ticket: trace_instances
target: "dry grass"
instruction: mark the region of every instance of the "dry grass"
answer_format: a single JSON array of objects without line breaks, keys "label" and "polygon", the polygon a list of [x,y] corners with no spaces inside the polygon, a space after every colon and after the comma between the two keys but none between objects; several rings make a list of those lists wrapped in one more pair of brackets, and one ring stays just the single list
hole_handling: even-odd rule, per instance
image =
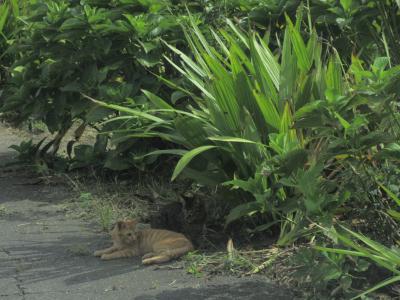
[{"label": "dry grass", "polygon": [[63,174],[64,182],[68,184],[74,192],[69,208],[73,215],[82,218],[95,219],[103,230],[108,230],[118,219],[135,218],[145,222],[149,221],[159,210],[165,204],[177,200],[179,196],[176,187],[151,177],[135,181],[120,180],[116,178],[112,181],[94,177],[90,179],[78,173],[71,175]]},{"label": "dry grass", "polygon": [[[231,274],[239,276],[250,276],[256,274],[267,274],[271,278],[276,276],[270,276],[276,272],[282,274],[282,269],[287,259],[294,250],[294,248],[290,248],[284,249],[273,246],[264,249],[250,250],[246,249],[246,250],[235,249],[231,240],[228,240],[227,251],[223,251],[208,253],[192,252],[185,256],[184,263],[185,267],[188,272],[198,276],[202,273],[211,275],[214,274]],[[279,281],[281,282],[283,278],[282,276]]]}]

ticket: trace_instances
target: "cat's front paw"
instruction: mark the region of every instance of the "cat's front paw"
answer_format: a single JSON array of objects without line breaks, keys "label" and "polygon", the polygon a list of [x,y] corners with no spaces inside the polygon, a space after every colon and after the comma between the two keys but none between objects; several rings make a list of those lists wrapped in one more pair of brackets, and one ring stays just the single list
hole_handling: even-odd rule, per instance
[{"label": "cat's front paw", "polygon": [[102,250],[98,250],[94,252],[93,255],[97,257],[101,257],[103,255],[103,251]]},{"label": "cat's front paw", "polygon": [[102,254],[101,257],[102,260],[109,260],[115,258],[111,255],[107,254]]}]

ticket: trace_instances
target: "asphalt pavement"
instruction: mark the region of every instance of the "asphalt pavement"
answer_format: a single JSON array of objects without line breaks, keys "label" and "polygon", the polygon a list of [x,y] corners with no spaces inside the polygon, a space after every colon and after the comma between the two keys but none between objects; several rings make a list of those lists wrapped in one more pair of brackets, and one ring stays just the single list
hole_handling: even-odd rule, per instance
[{"label": "asphalt pavement", "polygon": [[[268,300],[293,299],[288,291],[274,285],[261,276],[238,278],[228,276],[198,277],[189,274],[183,269],[175,269],[164,264],[161,269],[155,266],[143,267],[139,258],[102,261],[92,255],[92,251],[109,245],[109,237],[87,221],[69,215],[63,203],[71,199],[71,192],[66,186],[59,184],[44,184],[28,173],[11,167],[0,167],[0,299],[9,300],[56,300],[109,299],[162,300],[239,299]],[[0,123],[0,166],[13,160],[15,152],[7,147],[13,144],[19,144],[20,139],[16,133]]]}]

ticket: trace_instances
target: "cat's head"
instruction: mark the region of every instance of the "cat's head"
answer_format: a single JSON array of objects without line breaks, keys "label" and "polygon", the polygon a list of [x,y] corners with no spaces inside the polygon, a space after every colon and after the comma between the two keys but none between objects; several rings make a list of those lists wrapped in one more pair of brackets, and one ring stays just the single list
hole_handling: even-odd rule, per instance
[{"label": "cat's head", "polygon": [[138,236],[136,228],[138,223],[136,220],[125,220],[123,221],[118,221],[115,226],[113,232],[117,235],[119,240],[124,244],[134,244],[137,240]]}]

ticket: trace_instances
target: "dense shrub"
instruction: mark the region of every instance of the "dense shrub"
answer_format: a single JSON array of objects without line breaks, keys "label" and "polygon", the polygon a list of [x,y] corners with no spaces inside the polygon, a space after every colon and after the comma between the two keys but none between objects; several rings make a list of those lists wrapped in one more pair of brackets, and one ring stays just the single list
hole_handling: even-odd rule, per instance
[{"label": "dense shrub", "polygon": [[[162,40],[176,46],[186,54],[189,50],[186,45],[181,26],[187,19],[187,10],[191,11],[198,25],[209,41],[213,40],[206,25],[227,26],[224,18],[232,16],[236,24],[243,28],[254,28],[269,38],[273,50],[280,45],[278,37],[283,35],[285,23],[284,13],[293,15],[300,1],[252,1],[248,0],[222,1],[207,0],[189,1],[140,1],[136,0],[114,1],[51,1],[40,0],[21,2],[19,8],[16,1],[9,1],[1,7],[5,15],[12,11],[20,17],[6,24],[8,41],[1,40],[3,49],[9,46],[2,56],[3,88],[0,103],[2,112],[12,112],[15,121],[36,120],[43,121],[50,131],[59,133],[53,146],[55,152],[61,139],[75,120],[80,119],[85,124],[95,124],[113,113],[107,110],[97,108],[82,98],[81,92],[108,102],[134,107],[141,107],[150,105],[140,90],[146,89],[173,102],[182,98],[180,91],[173,93],[153,75],[162,75],[178,83],[182,80],[174,69],[163,60],[163,55],[170,53]],[[349,49],[368,59],[377,53],[389,53],[392,60],[396,63],[398,42],[395,37],[397,16],[395,3],[391,1],[326,1],[311,1],[304,11],[309,13],[309,19],[304,18],[304,26],[309,32],[314,24],[322,36],[336,47],[347,62],[350,58]],[[129,168],[133,165],[142,168],[153,160],[143,159],[143,154],[154,148],[151,143],[159,143],[151,139],[119,143],[115,152],[105,155],[106,142],[104,137],[98,144],[97,150],[87,148],[76,153],[87,153],[77,158],[80,162],[75,166],[83,166],[88,159],[91,164],[96,161],[103,165],[95,153],[102,153],[107,167],[117,169]],[[122,154],[131,158],[122,161],[118,158]],[[172,58],[176,63],[178,55]]]},{"label": "dense shrub", "polygon": [[[126,114],[124,121],[142,119],[142,127],[132,126],[126,136],[155,136],[175,143],[191,151],[178,149],[155,151],[147,155],[156,155],[169,153],[183,156],[175,169],[173,179],[183,171],[186,176],[205,184],[215,185],[219,184],[230,185],[250,193],[252,197],[244,197],[244,203],[236,207],[227,218],[227,224],[243,216],[255,216],[256,212],[266,214],[274,221],[283,220],[281,244],[289,243],[304,227],[304,217],[314,217],[328,219],[335,214],[335,210],[353,195],[359,195],[359,189],[352,185],[358,180],[351,170],[362,177],[367,175],[363,169],[372,162],[386,162],[397,155],[397,136],[400,129],[396,121],[399,116],[396,108],[400,71],[398,67],[386,70],[388,59],[377,58],[371,70],[363,69],[360,59],[354,58],[350,70],[343,75],[344,68],[336,54],[325,60],[320,58],[322,47],[314,31],[307,43],[301,39],[298,24],[294,26],[289,21],[279,59],[275,57],[262,39],[245,35],[232,25],[237,38],[223,31],[217,39],[220,43],[220,51],[210,46],[196,26],[188,37],[189,43],[194,46],[195,62],[171,46],[174,51],[182,55],[182,66],[176,66],[203,94],[203,98],[193,97],[193,107],[184,112],[176,109],[153,94],[145,92],[149,99],[157,109],[136,111],[117,106],[103,106],[118,109]],[[375,145],[381,145],[382,150],[378,152],[373,150]],[[269,228],[263,224],[258,230]]]}]

